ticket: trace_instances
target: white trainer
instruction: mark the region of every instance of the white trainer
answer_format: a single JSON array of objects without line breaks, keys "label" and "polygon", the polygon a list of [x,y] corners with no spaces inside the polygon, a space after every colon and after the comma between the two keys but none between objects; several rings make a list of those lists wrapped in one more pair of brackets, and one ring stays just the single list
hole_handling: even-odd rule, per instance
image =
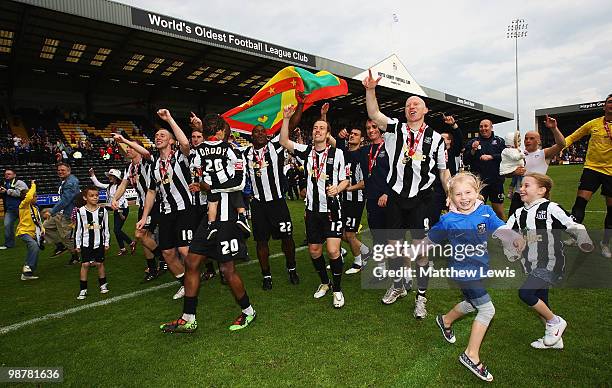
[{"label": "white trainer", "polygon": [[426,307],[427,298],[423,296],[417,295],[415,299],[415,307],[414,312],[413,314],[416,319],[423,319],[427,316],[427,312]]},{"label": "white trainer", "polygon": [[351,268],[347,269],[345,272],[345,274],[349,275],[359,273],[361,270],[362,268],[363,267],[357,264],[353,264]]},{"label": "white trainer", "polygon": [[87,290],[85,289],[80,291],[78,296],[77,297],[78,300],[82,300],[86,298],[87,296]]},{"label": "white trainer", "polygon": [[22,269],[21,280],[25,281],[28,280],[35,280],[39,278],[39,277],[34,275],[32,270],[28,265],[24,265]]},{"label": "white trainer", "polygon": [[320,284],[318,287],[317,291],[314,293],[313,297],[316,299],[323,298],[321,297],[325,296],[330,288],[330,285],[328,284]]},{"label": "white trainer", "polygon": [[400,288],[395,288],[392,284],[381,300],[382,303],[388,305],[395,303],[397,299],[402,298],[408,295],[408,293],[404,286]]},{"label": "white trainer", "polygon": [[344,297],[342,291],[338,292],[333,292],[333,307],[338,309],[343,307],[345,303]]},{"label": "white trainer", "polygon": [[544,345],[549,346],[555,345],[561,338],[567,326],[567,322],[561,317],[557,316],[560,321],[556,324],[546,324],[545,335],[543,338]]},{"label": "white trainer", "polygon": [[176,300],[184,297],[185,293],[185,291],[184,286],[181,286],[175,294],[174,293],[173,299]]},{"label": "white trainer", "polygon": [[101,294],[105,294],[109,292],[110,290],[108,288],[108,284],[106,283],[100,286],[100,292]]},{"label": "white trainer", "polygon": [[563,340],[561,337],[558,342],[551,346],[546,346],[543,341],[543,338],[539,338],[538,340],[534,341],[531,343],[531,347],[537,349],[559,349],[559,350],[564,348]]},{"label": "white trainer", "polygon": [[612,258],[612,252],[610,249],[609,245],[602,242],[600,242],[601,255],[605,258],[610,259]]}]

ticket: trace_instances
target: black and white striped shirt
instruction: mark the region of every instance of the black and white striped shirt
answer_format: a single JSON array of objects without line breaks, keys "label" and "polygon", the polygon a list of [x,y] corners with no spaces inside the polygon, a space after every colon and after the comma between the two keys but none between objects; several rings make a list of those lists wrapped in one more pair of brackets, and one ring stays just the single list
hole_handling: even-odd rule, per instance
[{"label": "black and white striped shirt", "polygon": [[85,207],[87,206],[82,206],[77,210],[76,219],[75,242],[75,246],[80,249],[84,247],[94,249],[101,247],[106,247],[110,246],[110,232],[108,226],[108,212],[104,207],[100,207],[92,212]]},{"label": "black and white striped shirt", "polygon": [[326,192],[326,187],[331,185],[336,186],[342,181],[347,179],[343,152],[339,149],[328,146],[323,151],[315,151],[312,145],[293,143],[294,154],[305,162],[305,173],[307,177],[306,208],[311,211],[316,212],[328,212],[328,198]]},{"label": "black and white striped shirt", "polygon": [[129,163],[124,172],[124,178],[135,190],[137,194],[140,209],[144,208],[144,203],[147,191],[150,186],[151,178],[151,174],[152,160],[143,158],[141,160],[138,164]]},{"label": "black and white striped shirt", "polygon": [[187,209],[190,206],[192,197],[188,187],[191,180],[189,164],[189,158],[183,154],[179,149],[171,154],[169,158],[163,159],[160,155],[155,158],[151,171],[151,179],[149,189],[157,191],[160,205],[160,213],[165,214]]},{"label": "black and white striped shirt", "polygon": [[577,237],[579,244],[586,239],[590,241],[583,225],[575,223],[561,206],[544,198],[516,210],[507,221],[507,225],[525,234],[527,244],[521,259],[525,272],[530,273],[537,268],[545,269],[556,274],[562,274],[565,266],[565,258],[563,250],[562,231],[566,230]]},{"label": "black and white striped shirt", "polygon": [[213,141],[205,141],[195,148],[196,152],[191,162],[191,167],[200,170],[203,178],[203,181],[211,186],[211,192],[215,193],[241,191],[244,187],[246,178],[244,174],[244,159],[242,153],[227,142],[218,140]]},{"label": "black and white striped shirt", "polygon": [[[401,124],[397,119],[389,119],[387,129],[384,135],[385,148],[389,156],[390,168],[387,178],[387,183],[394,192],[405,198],[413,198],[421,191],[431,187],[435,179],[435,168],[442,170],[446,169],[445,150],[443,138],[430,127],[425,124],[422,130],[412,131],[405,123]],[[417,142],[413,157],[406,157],[409,153],[409,146]]]},{"label": "black and white striped shirt", "polygon": [[269,202],[275,200],[284,198],[282,193],[281,182],[285,157],[284,156],[284,150],[279,142],[269,142],[263,147],[257,150],[252,146],[247,147],[244,153],[247,166],[247,173],[252,185],[254,198],[263,202]]},{"label": "black and white striped shirt", "polygon": [[[190,163],[191,181],[190,183],[200,183],[204,181],[203,176],[202,170],[200,166],[196,167],[193,160],[197,157],[198,153],[193,147],[190,151],[189,159]],[[201,190],[201,191],[192,193],[192,205],[199,206],[203,206],[207,204],[207,197],[205,191]]]},{"label": "black and white striped shirt", "polygon": [[[359,182],[364,180],[364,176],[358,156],[357,151],[345,151],[346,171],[347,178],[349,179],[349,185],[351,186],[355,185]],[[364,193],[363,189],[353,191],[346,191],[342,193],[342,198],[343,202],[364,202]]]}]

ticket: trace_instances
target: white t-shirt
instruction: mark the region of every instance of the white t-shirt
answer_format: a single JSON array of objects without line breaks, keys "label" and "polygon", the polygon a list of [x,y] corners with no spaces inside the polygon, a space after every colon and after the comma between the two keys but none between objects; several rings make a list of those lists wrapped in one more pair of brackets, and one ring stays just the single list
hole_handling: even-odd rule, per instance
[{"label": "white t-shirt", "polygon": [[[546,174],[549,164],[545,157],[544,149],[537,149],[539,150],[530,153],[524,150],[525,158],[525,165],[526,173],[534,172],[537,173]],[[515,189],[515,192],[519,192],[520,184],[518,184]]]}]

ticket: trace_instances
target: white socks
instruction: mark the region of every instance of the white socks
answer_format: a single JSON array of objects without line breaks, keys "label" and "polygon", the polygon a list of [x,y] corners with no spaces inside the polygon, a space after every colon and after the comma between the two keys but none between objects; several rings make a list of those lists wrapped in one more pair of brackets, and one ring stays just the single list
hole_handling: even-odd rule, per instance
[{"label": "white socks", "polygon": [[182,319],[190,323],[194,321],[195,321],[196,315],[194,314],[185,314],[185,312],[182,316]]},{"label": "white socks", "polygon": [[247,315],[252,315],[254,314],[254,310],[252,306],[253,305],[249,305],[247,308],[242,310],[243,313]]}]

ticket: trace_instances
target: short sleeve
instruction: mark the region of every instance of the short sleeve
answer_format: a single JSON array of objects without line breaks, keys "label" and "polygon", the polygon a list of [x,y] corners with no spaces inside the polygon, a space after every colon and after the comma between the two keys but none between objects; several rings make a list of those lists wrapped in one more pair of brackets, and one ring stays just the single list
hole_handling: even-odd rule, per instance
[{"label": "short sleeve", "polygon": [[447,229],[445,223],[445,217],[442,217],[438,222],[429,229],[427,236],[432,242],[438,244],[442,242],[447,239]]},{"label": "short sleeve", "polygon": [[445,144],[442,138],[441,140],[436,151],[436,156],[437,166],[438,170],[443,170],[447,169],[446,161]]},{"label": "short sleeve", "polygon": [[157,163],[153,163],[152,167],[150,169],[149,174],[150,176],[148,189],[151,190],[156,190],[156,185],[155,168],[155,164]]},{"label": "short sleeve", "polygon": [[486,210],[487,214],[489,214],[488,220],[488,224],[487,226],[489,231],[493,232],[494,231],[501,227],[507,225],[504,221],[499,218],[490,206],[487,206]]},{"label": "short sleeve", "polygon": [[346,169],[345,164],[344,158],[344,154],[341,150],[337,149],[336,150],[336,157],[335,155],[337,165],[338,173],[338,180],[339,182],[347,179]]},{"label": "short sleeve", "polygon": [[[388,118],[387,124],[387,128],[386,133],[392,133],[390,132],[397,133],[400,129],[401,131],[401,125],[398,118]],[[389,130],[389,128],[392,128],[392,130]]]},{"label": "short sleeve", "polygon": [[[269,143],[273,146],[272,147],[277,154],[282,154],[280,153],[284,152],[284,148],[281,146],[279,141],[273,141]],[[295,145],[294,143],[294,147],[295,149]]]},{"label": "short sleeve", "polygon": [[293,154],[298,157],[305,161],[307,160],[308,154],[310,150],[310,146],[303,144],[293,142]]}]

